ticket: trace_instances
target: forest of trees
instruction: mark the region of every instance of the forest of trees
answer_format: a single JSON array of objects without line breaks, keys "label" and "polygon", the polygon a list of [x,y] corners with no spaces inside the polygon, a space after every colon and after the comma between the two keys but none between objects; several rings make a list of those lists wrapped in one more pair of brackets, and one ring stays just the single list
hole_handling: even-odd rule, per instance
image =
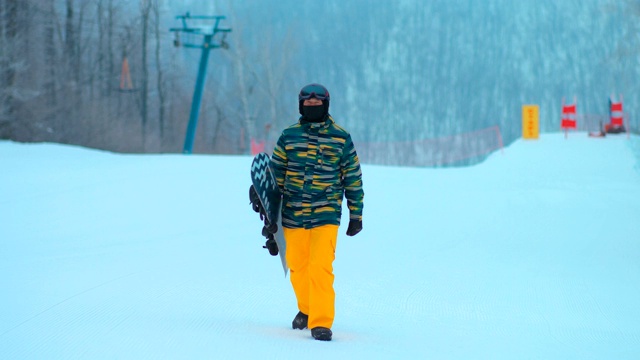
[{"label": "forest of trees", "polygon": [[[189,12],[199,15],[225,15],[222,25],[232,29],[225,41],[231,48],[212,50],[194,152],[207,153],[247,154],[251,137],[272,144],[283,128],[297,120],[296,93],[301,86],[310,82],[323,82],[332,93],[331,114],[352,133],[356,142],[396,143],[448,136],[498,125],[507,144],[520,136],[522,104],[540,104],[541,131],[557,131],[561,99],[577,97],[581,113],[605,113],[609,94],[624,94],[626,112],[633,118],[640,105],[638,78],[640,67],[638,19],[640,2],[636,0],[525,0],[515,5],[509,0],[439,0],[433,1],[407,0],[370,2],[363,0],[314,2],[289,0],[275,1],[229,1],[213,4],[194,1],[139,0],[0,0],[0,138],[29,142],[50,141],[124,152],[181,152],[185,134],[201,50],[173,46],[203,40],[197,35],[178,37],[168,29],[183,26],[176,16]],[[126,58],[132,82],[120,84]],[[189,25],[204,27],[212,25],[200,20]]]},{"label": "forest of trees", "polygon": [[[115,0],[100,1],[54,0],[36,1],[2,0],[0,6],[2,51],[3,87],[0,126],[2,137],[22,141],[52,141],[125,151],[145,149],[144,142],[153,138],[150,134],[162,130],[162,113],[172,111],[172,105],[165,102],[169,84],[165,82],[150,82],[151,63],[159,60],[153,57],[154,49],[160,46],[159,30],[153,31],[158,19],[158,3],[152,1],[141,3],[138,16],[130,17]],[[138,64],[141,70],[135,93],[121,92],[118,85],[121,65],[125,56]],[[163,70],[156,66],[159,77]],[[146,36],[139,36],[144,29]]]}]

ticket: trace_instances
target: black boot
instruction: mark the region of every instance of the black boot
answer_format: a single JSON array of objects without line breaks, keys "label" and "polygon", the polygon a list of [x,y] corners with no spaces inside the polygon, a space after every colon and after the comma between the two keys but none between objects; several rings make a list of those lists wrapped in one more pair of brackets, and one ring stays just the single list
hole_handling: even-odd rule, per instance
[{"label": "black boot", "polygon": [[332,338],[332,332],[330,329],[323,327],[316,327],[311,330],[311,333],[314,339],[324,341],[330,341]]},{"label": "black boot", "polygon": [[298,329],[302,330],[306,328],[307,328],[308,320],[308,315],[305,314],[301,312],[299,312],[294,319],[292,323],[292,328],[294,329]]}]

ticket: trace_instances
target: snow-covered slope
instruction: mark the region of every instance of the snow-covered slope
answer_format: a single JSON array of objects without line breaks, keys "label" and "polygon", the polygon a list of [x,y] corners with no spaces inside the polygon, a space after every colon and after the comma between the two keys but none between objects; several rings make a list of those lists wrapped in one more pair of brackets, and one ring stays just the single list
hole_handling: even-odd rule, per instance
[{"label": "snow-covered slope", "polygon": [[578,132],[565,140],[561,134],[544,134],[539,141],[518,141],[477,167],[450,169],[421,169],[363,166],[365,193],[364,232],[350,239],[341,227],[335,265],[337,301],[334,342],[312,341],[309,332],[289,329],[297,306],[288,279],[283,278],[279,260],[262,249],[261,224],[248,203],[250,157],[155,155],[121,155],[59,145],[0,142],[0,358],[15,359],[303,358],[388,359],[413,358],[458,359],[636,359],[640,354],[640,181],[637,154],[639,138],[611,137],[593,140]]}]

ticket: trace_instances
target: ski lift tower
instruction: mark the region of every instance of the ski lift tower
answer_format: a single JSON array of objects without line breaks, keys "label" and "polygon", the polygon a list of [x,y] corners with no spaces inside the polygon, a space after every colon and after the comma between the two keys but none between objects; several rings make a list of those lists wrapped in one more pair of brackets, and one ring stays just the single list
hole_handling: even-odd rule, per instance
[{"label": "ski lift tower", "polygon": [[[202,49],[197,78],[191,106],[190,116],[186,134],[183,152],[185,154],[191,154],[193,146],[206,76],[209,54],[211,49],[219,48],[228,49],[230,45],[225,41],[227,33],[232,30],[227,28],[220,28],[220,21],[226,18],[223,16],[191,16],[189,12],[184,15],[175,17],[182,21],[182,27],[169,29],[175,34],[174,45],[177,47],[182,46],[189,48],[195,48]],[[213,23],[213,26],[189,26],[187,22],[200,22]],[[216,40],[217,34],[221,33],[220,40]],[[199,38],[203,38],[202,42],[195,43]]]}]

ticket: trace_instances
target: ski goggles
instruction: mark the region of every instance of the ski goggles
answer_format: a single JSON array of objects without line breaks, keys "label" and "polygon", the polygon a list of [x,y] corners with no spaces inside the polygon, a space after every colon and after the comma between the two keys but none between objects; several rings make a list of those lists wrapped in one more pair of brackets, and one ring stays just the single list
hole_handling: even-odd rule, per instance
[{"label": "ski goggles", "polygon": [[320,100],[326,100],[330,98],[329,92],[323,86],[316,84],[306,85],[300,92],[299,95],[299,100],[306,100],[314,97]]}]

